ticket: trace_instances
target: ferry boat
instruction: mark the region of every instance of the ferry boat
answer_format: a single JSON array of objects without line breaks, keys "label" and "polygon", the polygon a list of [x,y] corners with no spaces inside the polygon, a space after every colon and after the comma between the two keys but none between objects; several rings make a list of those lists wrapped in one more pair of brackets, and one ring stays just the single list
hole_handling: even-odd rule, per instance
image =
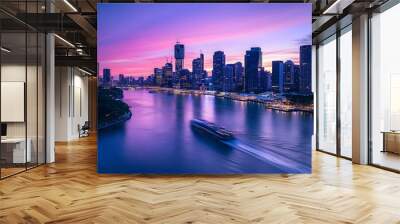
[{"label": "ferry boat", "polygon": [[198,129],[203,131],[221,140],[227,140],[234,139],[234,137],[233,133],[221,127],[219,127],[215,124],[202,119],[195,119],[191,120],[191,126]]}]

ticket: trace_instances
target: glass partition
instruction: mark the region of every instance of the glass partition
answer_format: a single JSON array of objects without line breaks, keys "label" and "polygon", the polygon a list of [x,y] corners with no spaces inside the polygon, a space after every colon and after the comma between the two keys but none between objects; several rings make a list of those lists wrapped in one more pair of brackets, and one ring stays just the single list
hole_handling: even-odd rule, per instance
[{"label": "glass partition", "polygon": [[26,162],[30,162],[30,150],[26,151],[27,144],[26,106],[26,73],[27,75],[26,58],[27,54],[26,49],[26,32],[10,32],[8,33],[2,32],[1,37],[1,48],[2,46],[1,57],[1,123],[2,127],[1,148],[1,175],[4,177],[26,170]]},{"label": "glass partition", "polygon": [[[46,59],[45,48],[46,40],[44,34],[20,20],[13,17],[12,14],[6,14],[0,11],[0,44],[1,48],[0,67],[1,94],[0,101],[1,138],[0,151],[0,178],[4,178],[11,175],[21,172],[45,162],[45,57]],[[14,10],[21,15],[26,12],[31,13],[39,13],[43,11],[43,1],[1,1],[0,7],[6,7]]]},{"label": "glass partition", "polygon": [[318,149],[327,152],[336,154],[337,133],[336,116],[336,98],[337,94],[336,87],[337,80],[336,65],[336,36],[332,36],[331,38],[320,44],[317,51],[318,68],[318,90],[318,99],[317,106],[318,104],[317,137]]}]

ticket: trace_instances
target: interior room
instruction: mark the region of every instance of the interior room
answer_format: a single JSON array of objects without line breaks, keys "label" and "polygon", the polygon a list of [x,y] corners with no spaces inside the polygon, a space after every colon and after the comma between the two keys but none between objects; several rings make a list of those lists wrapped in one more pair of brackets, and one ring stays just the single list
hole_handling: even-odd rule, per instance
[{"label": "interior room", "polygon": [[[173,71],[183,63],[183,57],[174,58],[174,44],[169,49],[172,56],[163,58],[163,65],[153,69],[149,78],[131,78],[99,65],[98,58],[107,58],[98,51],[98,4],[159,4],[173,1],[153,0],[1,0],[0,5],[0,112],[1,133],[0,156],[0,223],[268,223],[400,223],[400,100],[400,68],[397,64],[400,50],[400,33],[397,28],[400,20],[400,3],[396,0],[300,0],[234,1],[246,4],[295,3],[311,5],[311,66],[304,61],[305,56],[287,49],[279,52],[269,49],[263,49],[264,54],[299,54],[299,60],[274,60],[279,80],[264,80],[271,88],[268,94],[278,96],[271,90],[273,86],[283,91],[301,80],[292,78],[303,69],[312,69],[311,85],[304,88],[313,94],[311,106],[301,109],[310,110],[308,116],[312,116],[311,160],[309,173],[211,175],[142,173],[132,174],[106,174],[98,172],[98,146],[100,130],[106,127],[114,135],[113,127],[108,127],[98,119],[100,108],[98,97],[110,96],[99,92],[105,89],[114,89],[113,95],[126,90],[139,89],[149,95],[150,103],[134,104],[147,109],[152,105],[164,105],[172,111],[178,110],[171,104],[155,100],[158,89],[154,85],[172,82]],[[147,129],[154,135],[149,145],[161,141],[167,147],[177,143],[183,151],[175,157],[182,156],[189,146],[183,141],[163,141],[162,133]],[[290,119],[301,117],[302,113],[294,112],[292,116],[288,105],[279,109],[262,108]],[[258,97],[257,93],[248,94],[235,103],[241,108]],[[217,96],[224,102],[231,102],[224,96],[226,89],[232,89],[232,82],[223,82],[224,91]],[[204,55],[196,52],[193,62],[186,59],[187,66],[196,67]],[[256,121],[248,130],[266,123],[275,125],[276,119]],[[231,74],[237,66],[228,62],[223,72]],[[259,52],[258,48],[248,48],[240,58]],[[256,67],[257,73],[271,75],[275,72]],[[215,60],[225,61],[225,54],[216,53]],[[216,109],[209,114],[215,117],[222,110],[213,103]],[[233,150],[221,150],[220,155],[239,153]],[[293,70],[293,77],[283,75],[288,67]],[[178,121],[188,115],[183,113],[170,120]],[[156,20],[150,15],[143,15],[150,24]],[[129,153],[122,154],[121,160],[130,161]],[[204,157],[194,157],[193,161],[208,162]],[[188,94],[191,90],[184,93],[184,97],[193,99],[198,96]],[[199,91],[209,91],[202,82]],[[212,69],[214,57],[207,56]],[[272,143],[278,150],[286,145]],[[144,24],[139,33],[149,32]],[[165,97],[176,97],[171,90]],[[149,35],[140,44],[146,46]],[[120,160],[109,166],[119,167]],[[183,21],[191,25],[190,16]],[[212,71],[208,71],[208,80],[212,79]],[[161,158],[165,155],[161,152],[154,154]],[[187,50],[187,55],[194,56],[193,51]],[[125,100],[120,96],[113,103]],[[242,85],[246,80],[244,67]],[[173,88],[185,86],[178,82]],[[134,107],[132,117],[138,116]],[[279,137],[289,139],[288,133]],[[296,40],[295,46],[305,40]],[[150,147],[142,147],[144,153]],[[176,125],[178,132],[183,126]],[[247,120],[238,119],[229,123]],[[284,85],[283,79],[291,83]],[[156,124],[166,126],[166,122]],[[133,20],[128,23],[138,24]],[[183,165],[177,162],[176,167]]]},{"label": "interior room", "polygon": [[[32,27],[26,27],[21,23],[15,22],[15,30],[10,31],[2,30],[1,39],[2,48],[1,55],[1,125],[2,129],[1,152],[1,177],[6,177],[35,167],[45,162],[45,116],[44,112],[45,108],[45,76],[44,72],[45,60],[45,35]],[[8,15],[1,13],[2,19],[8,19]]]}]

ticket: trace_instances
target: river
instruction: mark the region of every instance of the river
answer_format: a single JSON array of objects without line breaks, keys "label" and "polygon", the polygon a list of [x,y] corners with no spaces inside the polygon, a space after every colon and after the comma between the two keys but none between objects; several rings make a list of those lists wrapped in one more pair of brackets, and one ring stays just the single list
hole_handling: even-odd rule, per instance
[{"label": "river", "polygon": [[[301,112],[283,112],[266,109],[262,104],[244,102],[204,95],[177,95],[165,93],[150,93],[144,89],[139,90],[125,90],[123,99],[131,108],[132,118],[124,123],[107,128],[98,131],[98,173],[138,173],[167,174],[232,174],[255,173],[311,173],[311,138],[313,131],[313,114]],[[190,120],[194,118],[201,118],[215,123],[233,132],[237,139],[223,142],[190,128]]]}]

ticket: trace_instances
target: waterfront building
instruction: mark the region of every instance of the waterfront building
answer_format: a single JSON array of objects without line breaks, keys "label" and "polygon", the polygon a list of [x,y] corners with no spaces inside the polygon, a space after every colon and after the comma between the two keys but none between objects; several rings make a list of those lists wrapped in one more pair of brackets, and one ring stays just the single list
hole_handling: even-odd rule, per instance
[{"label": "waterfront building", "polygon": [[266,72],[265,68],[261,68],[259,72],[259,91],[257,92],[263,92],[270,91],[271,89],[271,75],[267,70]]},{"label": "waterfront building", "polygon": [[123,74],[119,74],[118,83],[119,86],[124,86],[126,84],[124,75]]},{"label": "waterfront building", "polygon": [[153,73],[152,75],[147,76],[146,80],[145,81],[145,85],[149,85],[150,86],[154,85],[155,81],[155,77]]},{"label": "waterfront building", "polygon": [[215,51],[213,57],[213,62],[212,79],[213,89],[217,91],[222,91],[223,82],[223,78],[225,67],[225,55],[223,51]]},{"label": "waterfront building", "polygon": [[178,42],[177,42],[174,47],[175,66],[175,72],[179,73],[184,67],[184,58],[185,54],[184,45]]},{"label": "waterfront building", "polygon": [[178,73],[180,74],[180,78],[179,87],[185,89],[191,89],[193,85],[192,73],[187,69],[183,69]]},{"label": "waterfront building", "polygon": [[129,86],[131,86],[135,85],[135,78],[133,76],[129,76],[128,78],[127,76],[127,81]]},{"label": "waterfront building", "polygon": [[234,77],[235,89],[238,93],[239,92],[243,91],[243,74],[244,70],[243,66],[241,62],[238,62],[234,64]]},{"label": "waterfront building", "polygon": [[225,67],[223,81],[223,91],[226,92],[230,92],[234,91],[235,87],[234,76],[235,65],[233,64],[227,64]]},{"label": "waterfront building", "polygon": [[284,87],[284,65],[283,61],[272,61],[272,91],[276,93],[283,93]]},{"label": "waterfront building", "polygon": [[111,76],[111,70],[108,68],[104,68],[103,71],[103,86],[108,87],[110,87],[112,83],[110,82],[112,81]]},{"label": "waterfront building", "polygon": [[311,69],[312,71],[311,64],[311,45],[302,45],[304,46],[300,46],[300,71],[299,88],[299,92],[303,94],[311,94],[312,92],[311,79]]},{"label": "waterfront building", "polygon": [[294,65],[294,79],[293,92],[299,92],[299,88],[300,76],[300,65]]},{"label": "waterfront building", "polygon": [[162,69],[158,68],[154,68],[155,84],[155,85],[160,86],[162,85],[163,71]]},{"label": "waterfront building", "polygon": [[161,86],[168,87],[172,87],[173,85],[172,81],[173,79],[173,67],[172,63],[166,63],[164,67],[163,65],[162,72],[162,82]]},{"label": "waterfront building", "polygon": [[244,71],[245,69],[245,82],[244,86],[245,92],[250,93],[256,93],[260,92],[259,85],[259,72],[262,66],[262,55],[261,48],[257,47],[254,47],[247,51],[246,50],[245,59],[244,57],[245,66]]},{"label": "waterfront building", "polygon": [[192,63],[192,71],[194,80],[194,85],[193,87],[197,89],[197,88],[201,83],[201,81],[205,78],[204,64],[204,56],[202,53],[199,58],[194,59]]},{"label": "waterfront building", "polygon": [[200,63],[201,67],[201,71],[204,71],[204,55],[202,52],[200,55],[201,65]]},{"label": "waterfront building", "polygon": [[293,61],[289,60],[287,60],[284,64],[284,92],[288,92],[292,91],[294,84],[294,78],[295,80],[294,71],[294,65]]},{"label": "waterfront building", "polygon": [[138,77],[137,83],[139,86],[143,86],[144,84],[144,78],[145,77],[142,76]]}]

